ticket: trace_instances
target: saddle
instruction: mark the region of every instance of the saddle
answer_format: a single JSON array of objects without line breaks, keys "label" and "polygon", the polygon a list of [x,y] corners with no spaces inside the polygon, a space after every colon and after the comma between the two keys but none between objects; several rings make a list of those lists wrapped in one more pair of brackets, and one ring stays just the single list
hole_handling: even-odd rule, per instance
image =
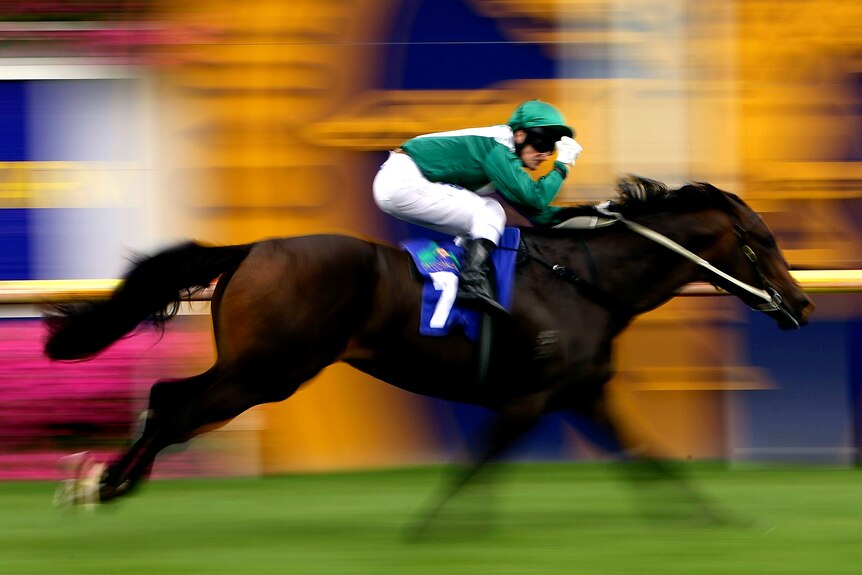
[{"label": "saddle", "polygon": [[[424,238],[405,240],[400,244],[411,256],[416,269],[423,281],[420,323],[420,334],[428,336],[446,336],[456,329],[462,329],[470,339],[477,340],[480,332],[481,312],[463,306],[456,298],[463,249],[452,240],[440,242]],[[498,302],[507,310],[511,310],[515,266],[520,237],[520,229],[508,226],[502,235],[499,245],[491,254],[496,280]]]}]

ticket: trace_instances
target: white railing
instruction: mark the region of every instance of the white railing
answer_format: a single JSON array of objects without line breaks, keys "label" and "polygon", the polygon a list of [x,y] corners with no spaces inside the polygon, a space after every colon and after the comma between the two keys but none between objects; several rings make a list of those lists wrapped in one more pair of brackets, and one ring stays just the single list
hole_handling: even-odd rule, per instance
[{"label": "white railing", "polygon": [[[0,281],[0,305],[35,305],[104,299],[120,284],[118,279],[80,279],[78,280],[46,280]],[[862,269],[854,270],[802,270],[790,272],[807,293],[856,293],[862,291]],[[679,292],[681,296],[725,295],[710,284],[694,283],[686,286]],[[209,301],[215,284],[185,299],[189,301]]]},{"label": "white railing", "polygon": [[[34,305],[98,300],[107,298],[119,284],[121,280],[113,279],[81,279],[77,280],[42,280],[0,281],[0,305]],[[207,301],[211,299],[214,284],[208,288],[183,299],[190,301]]]}]

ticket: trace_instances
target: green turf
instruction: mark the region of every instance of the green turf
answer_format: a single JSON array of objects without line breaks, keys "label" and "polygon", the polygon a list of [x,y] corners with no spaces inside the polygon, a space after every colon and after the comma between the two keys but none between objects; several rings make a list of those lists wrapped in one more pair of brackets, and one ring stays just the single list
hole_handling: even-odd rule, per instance
[{"label": "green turf", "polygon": [[[405,532],[439,484],[441,468],[429,467],[356,473],[275,477],[256,479],[155,481],[127,499],[101,508],[95,513],[63,513],[51,507],[52,483],[0,482],[0,574],[120,575],[125,574],[399,574],[628,574],[856,574],[862,572],[862,477],[858,470],[826,468],[763,468],[725,469],[717,465],[698,465],[690,468],[695,485],[735,520],[727,525],[704,524],[682,514],[673,492],[649,483],[623,483],[608,466],[596,464],[523,464],[502,466],[492,495],[478,486],[453,502],[420,542],[405,540]],[[661,513],[640,514],[644,508]]]}]

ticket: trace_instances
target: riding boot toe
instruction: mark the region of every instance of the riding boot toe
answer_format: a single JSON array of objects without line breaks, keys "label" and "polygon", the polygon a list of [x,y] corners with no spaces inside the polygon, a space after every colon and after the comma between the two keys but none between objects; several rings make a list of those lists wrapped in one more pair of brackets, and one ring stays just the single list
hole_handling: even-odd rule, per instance
[{"label": "riding boot toe", "polygon": [[486,290],[482,290],[481,287],[468,284],[459,287],[457,295],[457,300],[462,302],[466,307],[475,308],[495,314],[510,315],[510,312],[491,296]]}]

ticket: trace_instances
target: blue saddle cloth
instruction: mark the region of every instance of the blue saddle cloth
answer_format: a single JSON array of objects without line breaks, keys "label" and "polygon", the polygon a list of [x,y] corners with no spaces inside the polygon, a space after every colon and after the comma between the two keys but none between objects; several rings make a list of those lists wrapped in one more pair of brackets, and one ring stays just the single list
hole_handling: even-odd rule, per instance
[{"label": "blue saddle cloth", "polygon": [[[460,271],[463,248],[455,245],[454,241],[437,242],[429,239],[420,238],[405,241],[400,244],[412,257],[417,269],[424,279],[422,294],[420,326],[420,334],[430,336],[442,336],[450,333],[457,328],[462,328],[468,337],[474,340],[478,338],[481,318],[478,311],[464,307],[455,299]],[[498,248],[493,251],[491,256],[496,276],[498,302],[509,311],[511,306],[517,250],[520,240],[520,229],[508,226],[504,231]]]}]

